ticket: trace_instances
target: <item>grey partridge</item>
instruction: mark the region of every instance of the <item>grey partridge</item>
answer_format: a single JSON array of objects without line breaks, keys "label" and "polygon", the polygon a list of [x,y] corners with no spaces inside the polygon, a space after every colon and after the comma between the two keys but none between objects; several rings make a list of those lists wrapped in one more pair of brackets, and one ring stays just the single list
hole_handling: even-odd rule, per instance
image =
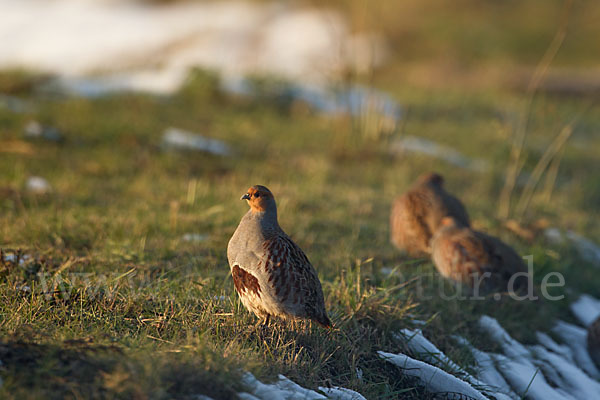
[{"label": "grey partridge", "polygon": [[314,321],[325,327],[330,327],[331,323],[326,312],[321,284],[316,272],[304,252],[281,228],[278,223],[276,202],[269,189],[260,185],[250,187],[242,197],[249,204],[250,209],[243,217],[228,244],[227,254],[235,288],[244,306],[267,324],[272,316],[291,321],[306,319]]},{"label": "grey partridge", "polygon": [[430,240],[438,228],[443,217],[452,216],[460,226],[470,227],[470,221],[466,210],[460,200],[449,193],[444,188],[444,180],[442,176],[436,173],[427,173],[419,177],[413,186],[393,201],[390,217],[390,234],[391,242],[398,248],[405,251],[414,256],[422,256],[431,254]]},{"label": "grey partridge", "polygon": [[588,327],[587,338],[587,343],[588,351],[591,357],[597,366],[600,367],[600,316]]},{"label": "grey partridge", "polygon": [[494,291],[511,291],[521,293],[528,288],[527,268],[523,260],[515,250],[497,238],[464,226],[451,217],[444,217],[441,222],[441,226],[432,238],[432,256],[435,266],[442,276],[472,288],[478,282],[479,290],[483,293]]}]

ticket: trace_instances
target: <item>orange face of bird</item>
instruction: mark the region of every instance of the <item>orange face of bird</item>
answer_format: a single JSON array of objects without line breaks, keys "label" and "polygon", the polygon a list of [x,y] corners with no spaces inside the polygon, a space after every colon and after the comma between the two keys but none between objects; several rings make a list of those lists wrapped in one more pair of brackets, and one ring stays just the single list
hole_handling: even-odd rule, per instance
[{"label": "orange face of bird", "polygon": [[264,186],[260,185],[256,185],[249,188],[246,194],[245,194],[240,198],[247,201],[252,211],[257,212],[265,212],[274,200],[273,196],[269,189]]}]

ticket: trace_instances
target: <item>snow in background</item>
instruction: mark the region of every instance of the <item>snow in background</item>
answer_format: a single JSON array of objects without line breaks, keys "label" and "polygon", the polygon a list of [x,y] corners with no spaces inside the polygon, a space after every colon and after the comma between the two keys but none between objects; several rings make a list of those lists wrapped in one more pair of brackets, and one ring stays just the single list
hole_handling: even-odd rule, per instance
[{"label": "snow in background", "polygon": [[[217,70],[226,75],[239,76],[256,73],[271,74],[299,81],[323,83],[332,79],[345,70],[365,70],[381,63],[385,57],[386,47],[382,37],[373,33],[352,34],[344,18],[335,11],[295,6],[291,3],[228,1],[196,2],[180,2],[164,5],[128,1],[54,0],[0,0],[0,68],[21,67],[57,74],[75,89],[94,91],[124,88],[169,93],[180,86],[192,66],[199,66]],[[88,80],[94,76],[98,85]]]}]

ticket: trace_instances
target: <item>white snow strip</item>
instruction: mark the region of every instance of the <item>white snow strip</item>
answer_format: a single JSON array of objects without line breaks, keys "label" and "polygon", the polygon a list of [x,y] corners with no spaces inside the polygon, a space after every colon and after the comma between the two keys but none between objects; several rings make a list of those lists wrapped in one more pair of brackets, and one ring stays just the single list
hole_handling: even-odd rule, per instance
[{"label": "white snow strip", "polygon": [[218,155],[226,156],[231,154],[230,148],[222,141],[205,137],[200,135],[176,128],[169,128],[164,132],[162,142],[164,147],[177,149],[188,150],[202,151]]},{"label": "white snow strip", "polygon": [[544,333],[539,331],[535,333],[538,340],[538,342],[549,350],[560,355],[568,361],[574,363],[573,353],[568,346],[559,344],[554,341],[551,337]]},{"label": "white snow strip", "polygon": [[[82,90],[100,91],[103,85],[111,89],[133,89],[169,93],[178,88],[185,78],[190,67],[198,66],[241,75],[260,73],[271,74],[298,80],[324,81],[348,69],[360,70],[383,63],[387,52],[385,43],[381,36],[371,33],[351,33],[344,18],[337,12],[274,2],[230,1],[153,3],[129,1],[30,0],[0,0],[1,17],[0,38],[7,38],[0,47],[0,68],[23,67],[58,74],[67,80],[79,77]],[[99,78],[97,87],[83,87],[90,76]]]},{"label": "white snow strip", "polygon": [[325,393],[329,399],[338,400],[366,400],[366,398],[359,393],[355,391],[349,389],[338,387],[333,387],[329,388],[323,387],[319,387],[319,390]]},{"label": "white snow strip", "polygon": [[427,390],[434,393],[456,393],[468,396],[474,399],[483,400],[487,399],[483,394],[471,386],[470,384],[455,377],[437,367],[428,364],[421,361],[415,360],[403,354],[394,354],[381,351],[377,351],[381,358],[403,369],[403,374],[418,378]]},{"label": "white snow strip", "polygon": [[181,237],[183,241],[190,242],[201,242],[205,241],[209,238],[209,234],[190,233],[186,233]]},{"label": "white snow strip", "polygon": [[591,325],[600,315],[600,300],[586,294],[584,294],[579,297],[579,299],[570,305],[570,308],[573,313],[582,324],[587,327]]},{"label": "white snow strip", "polygon": [[504,398],[516,400],[520,398],[512,390],[510,386],[496,368],[492,357],[488,354],[476,348],[466,339],[460,336],[453,336],[454,339],[460,344],[469,348],[477,364],[478,368],[477,378],[488,386],[489,386],[491,390],[495,390],[494,396],[499,399]]},{"label": "white snow strip", "polygon": [[497,320],[488,316],[482,316],[479,321],[480,328],[488,334],[490,338],[499,344],[502,348],[505,355],[492,355],[498,365],[497,370],[501,372],[517,394],[522,395],[526,393],[528,397],[537,400],[541,400],[573,398],[561,389],[555,389],[548,383],[542,371],[535,365],[534,360],[530,351],[517,341],[512,338],[500,325]]},{"label": "white snow strip", "polygon": [[[326,399],[326,397],[314,391],[304,388],[282,375],[278,375],[278,381],[272,384],[266,384],[261,382],[248,372],[243,375],[242,382],[250,389],[252,397],[244,397],[247,399],[258,399],[263,400],[280,399],[284,400],[291,399],[303,399],[307,400],[318,399]],[[243,394],[248,394],[244,392]]]},{"label": "white snow strip", "polygon": [[596,379],[600,379],[600,372],[589,355],[587,348],[587,330],[583,328],[559,320],[552,329],[571,349],[573,353],[573,357],[577,366],[583,370],[590,376]]},{"label": "white snow strip", "polygon": [[470,159],[454,149],[420,137],[410,136],[406,136],[395,141],[390,144],[390,151],[395,154],[400,154],[404,152],[409,152],[423,154],[444,160],[449,163],[460,167],[470,169],[476,171],[485,171],[489,168],[489,164],[485,160],[477,159]]},{"label": "white snow strip", "polygon": [[26,180],[25,185],[26,190],[32,193],[38,194],[42,194],[47,193],[53,191],[51,186],[46,179],[38,176],[31,176]]},{"label": "white snow strip", "polygon": [[504,352],[508,357],[522,361],[532,365],[530,360],[531,354],[524,346],[510,336],[501,326],[496,319],[483,315],[478,322],[480,328],[485,331],[489,335],[491,339],[500,344]]},{"label": "white snow strip", "polygon": [[237,393],[238,397],[242,400],[261,400],[261,399],[249,393],[245,392],[239,392],[241,393]]},{"label": "white snow strip", "polygon": [[600,383],[587,375],[580,369],[561,356],[548,351],[543,346],[535,345],[532,349],[538,360],[542,361],[539,366],[544,370],[549,369],[546,367],[552,367],[556,373],[555,382],[560,388],[566,390],[574,397],[578,399],[585,400],[592,399],[600,396]]},{"label": "white snow strip", "polygon": [[544,234],[549,241],[556,244],[564,244],[568,238],[575,246],[581,257],[597,266],[600,266],[600,246],[599,246],[590,240],[570,230],[564,234],[557,228],[549,228],[544,231]]},{"label": "white snow strip", "polygon": [[422,331],[419,329],[412,330],[407,328],[400,330],[404,340],[413,353],[417,354],[425,361],[440,367],[446,367],[453,372],[467,373],[461,367],[456,364],[441,351],[436,346],[423,336]]},{"label": "white snow strip", "polygon": [[503,374],[514,390],[522,396],[526,394],[526,398],[534,400],[560,400],[573,399],[573,397],[560,389],[556,389],[549,385],[541,371],[532,365],[530,361],[526,362],[514,360],[499,354],[491,355],[499,366],[498,369]]},{"label": "white snow strip", "polygon": [[270,86],[267,93],[261,93],[261,88],[248,79],[227,75],[223,75],[221,79],[221,90],[227,93],[239,96],[252,98],[261,95],[284,101],[299,101],[307,104],[314,109],[326,115],[336,116],[341,115],[350,115],[355,117],[370,118],[375,115],[379,117],[380,128],[389,132],[393,131],[401,117],[401,108],[397,102],[384,92],[358,85],[354,85],[346,87],[309,83],[296,83],[290,82]]}]

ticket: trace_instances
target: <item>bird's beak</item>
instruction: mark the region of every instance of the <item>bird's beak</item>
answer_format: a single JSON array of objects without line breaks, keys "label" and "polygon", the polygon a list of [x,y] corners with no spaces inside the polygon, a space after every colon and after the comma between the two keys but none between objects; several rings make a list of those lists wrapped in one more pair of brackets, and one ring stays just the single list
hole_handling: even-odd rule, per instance
[{"label": "bird's beak", "polygon": [[248,193],[244,194],[241,198],[241,200],[248,200],[250,199],[250,195]]}]

